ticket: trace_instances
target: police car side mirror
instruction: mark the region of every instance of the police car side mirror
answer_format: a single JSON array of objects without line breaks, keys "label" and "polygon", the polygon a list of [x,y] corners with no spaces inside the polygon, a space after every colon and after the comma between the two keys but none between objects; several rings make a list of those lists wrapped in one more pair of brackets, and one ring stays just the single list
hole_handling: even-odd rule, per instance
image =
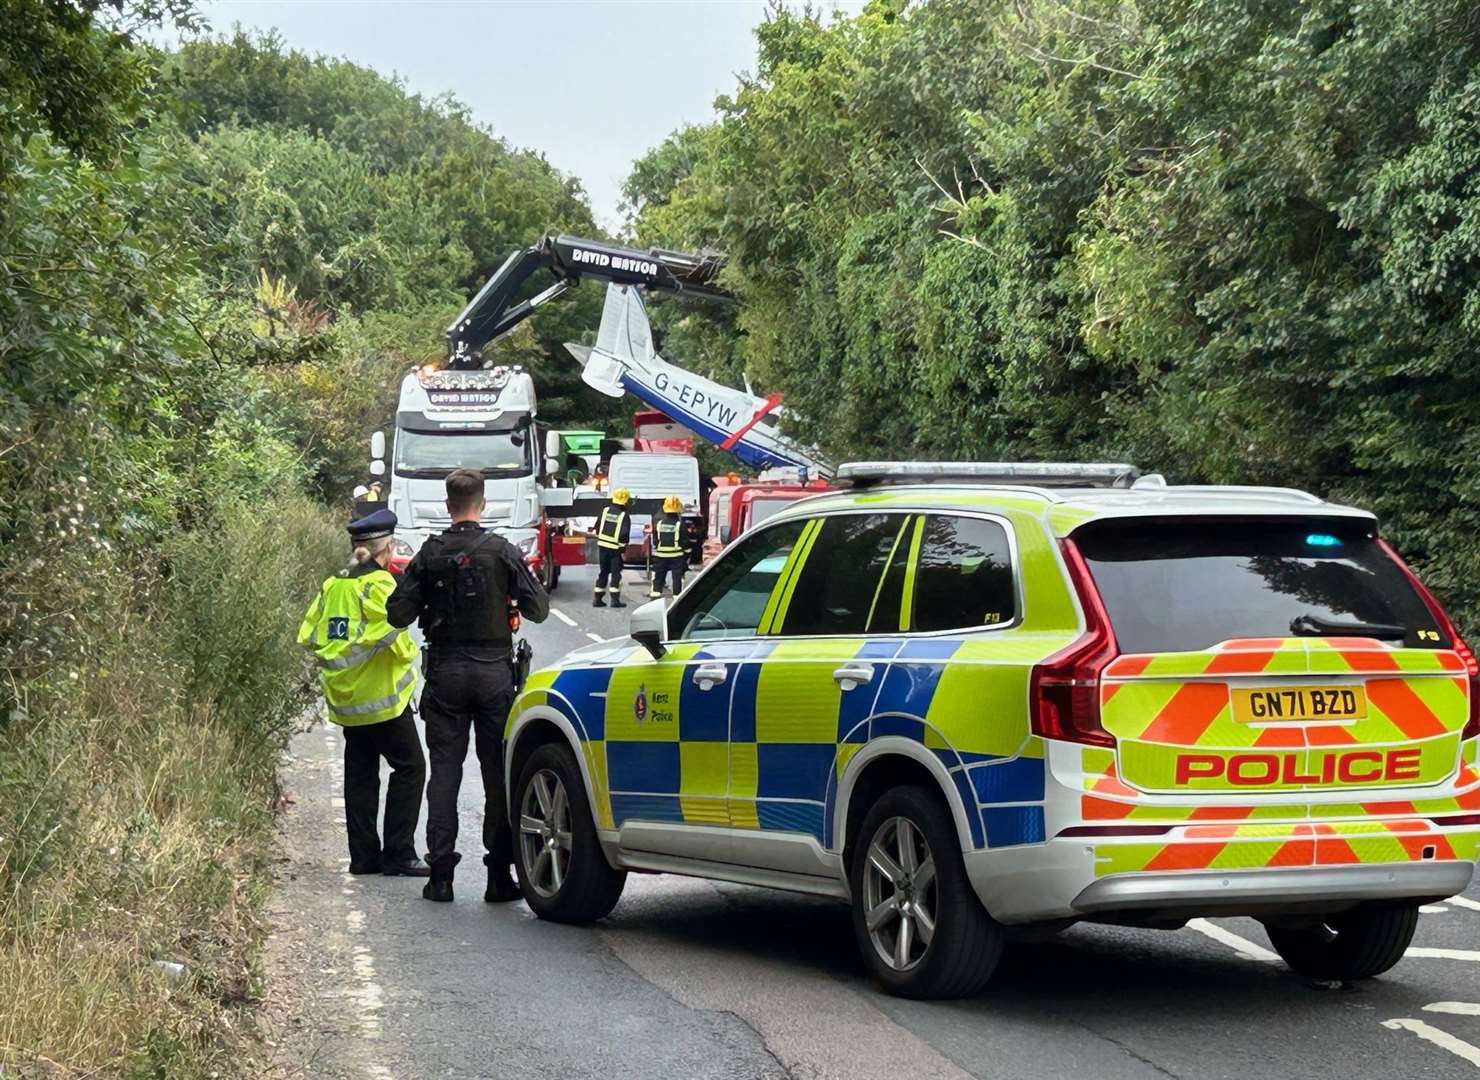
[{"label": "police car side mirror", "polygon": [[666,653],[666,649],[662,643],[666,636],[666,605],[664,600],[658,599],[642,604],[633,611],[630,620],[630,637],[646,649],[655,660],[661,659]]}]

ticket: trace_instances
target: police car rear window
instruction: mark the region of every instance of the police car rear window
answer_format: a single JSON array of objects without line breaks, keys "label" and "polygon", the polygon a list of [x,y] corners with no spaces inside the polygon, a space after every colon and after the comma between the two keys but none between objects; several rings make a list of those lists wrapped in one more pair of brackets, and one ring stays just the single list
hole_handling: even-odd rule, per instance
[{"label": "police car rear window", "polygon": [[925,632],[999,625],[1011,622],[1016,616],[1015,586],[1007,533],[999,523],[982,519],[947,515],[929,515],[925,519],[917,564],[910,630]]},{"label": "police car rear window", "polygon": [[1402,626],[1403,643],[1411,647],[1448,647],[1428,610],[1399,567],[1379,545],[1366,524],[1320,519],[1253,521],[1122,519],[1091,524],[1076,531],[1072,539],[1088,564],[1123,653],[1197,651],[1234,638],[1293,637],[1292,622],[1304,615],[1328,623]]}]

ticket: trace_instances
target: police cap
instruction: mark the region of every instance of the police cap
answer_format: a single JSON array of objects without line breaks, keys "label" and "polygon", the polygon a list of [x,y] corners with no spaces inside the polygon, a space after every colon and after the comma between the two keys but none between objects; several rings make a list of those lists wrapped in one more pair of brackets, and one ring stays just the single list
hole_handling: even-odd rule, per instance
[{"label": "police cap", "polygon": [[392,535],[398,523],[395,513],[387,508],[375,511],[349,523],[348,532],[352,541],[361,541],[375,539]]}]

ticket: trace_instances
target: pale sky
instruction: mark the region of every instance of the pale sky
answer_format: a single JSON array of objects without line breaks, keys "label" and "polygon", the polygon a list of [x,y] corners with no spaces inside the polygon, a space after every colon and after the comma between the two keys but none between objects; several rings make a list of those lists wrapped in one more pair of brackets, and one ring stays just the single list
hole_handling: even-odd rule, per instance
[{"label": "pale sky", "polygon": [[[755,43],[752,31],[765,15],[765,0],[201,0],[199,8],[217,35],[239,23],[248,28],[277,28],[291,48],[337,56],[405,79],[411,90],[430,97],[449,90],[470,107],[475,117],[515,145],[541,151],[554,166],[581,179],[599,221],[614,229],[619,223],[620,186],[632,162],[681,124],[709,120],[716,95],[734,91],[737,73],[754,70]],[[821,7],[857,13],[863,0],[825,0]]]}]

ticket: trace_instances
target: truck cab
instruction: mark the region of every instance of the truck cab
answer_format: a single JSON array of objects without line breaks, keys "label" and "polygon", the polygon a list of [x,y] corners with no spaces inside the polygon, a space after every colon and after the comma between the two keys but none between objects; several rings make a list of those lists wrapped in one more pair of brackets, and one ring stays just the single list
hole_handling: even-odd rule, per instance
[{"label": "truck cab", "polygon": [[710,496],[708,531],[703,546],[703,558],[706,563],[712,559],[732,541],[792,503],[802,498],[835,490],[832,486],[821,480],[803,483],[799,481],[758,480],[753,482],[731,482],[715,487]]},{"label": "truck cab", "polygon": [[486,504],[482,525],[497,530],[521,550],[535,575],[549,587],[554,568],[549,551],[549,531],[543,514],[541,478],[544,468],[536,423],[537,405],[533,379],[520,368],[497,367],[483,370],[442,370],[424,367],[409,372],[402,381],[392,440],[388,505],[398,516],[397,538],[413,554],[427,538],[451,525],[445,502],[445,478],[456,468],[474,468],[484,473]]}]

